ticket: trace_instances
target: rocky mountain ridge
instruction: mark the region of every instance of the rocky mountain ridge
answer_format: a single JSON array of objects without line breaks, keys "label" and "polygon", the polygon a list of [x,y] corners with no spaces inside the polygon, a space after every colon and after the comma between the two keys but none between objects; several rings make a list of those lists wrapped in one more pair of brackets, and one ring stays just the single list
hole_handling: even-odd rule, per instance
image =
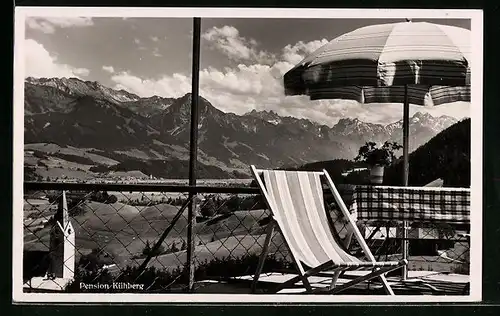
[{"label": "rocky mountain ridge", "polygon": [[[155,96],[144,98],[123,90],[111,89],[96,82],[84,81],[74,78],[27,78],[25,82],[25,143],[51,143],[79,148],[93,148],[120,162],[135,160],[143,163],[156,160],[169,161],[188,161],[191,93],[178,98],[166,98]],[[263,167],[273,167],[299,165],[309,162],[338,158],[353,159],[358,149],[365,141],[399,140],[402,135],[401,121],[386,125],[363,122],[355,118],[342,118],[332,128],[303,118],[283,117],[272,111],[252,111],[243,115],[222,112],[201,96],[199,106],[199,156],[200,164],[217,168],[230,176],[235,172],[248,172],[248,164],[254,164]],[[411,151],[441,131],[457,121],[450,117],[433,117],[428,114],[416,113],[410,121]]]}]

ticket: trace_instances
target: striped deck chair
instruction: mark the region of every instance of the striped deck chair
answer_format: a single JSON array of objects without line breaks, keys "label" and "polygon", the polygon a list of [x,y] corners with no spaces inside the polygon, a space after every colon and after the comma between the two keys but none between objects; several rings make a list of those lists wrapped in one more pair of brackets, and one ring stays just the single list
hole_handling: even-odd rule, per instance
[{"label": "striped deck chair", "polygon": [[[307,292],[325,291],[325,289],[313,289],[307,278],[316,275],[323,275],[328,271],[332,277],[332,281],[326,292],[337,293],[365,281],[379,277],[386,294],[395,295],[384,275],[407,264],[407,260],[386,262],[377,262],[366,243],[328,173],[324,170],[319,172],[268,170],[258,170],[252,164],[251,169],[271,212],[272,219],[267,226],[264,246],[252,284],[252,293],[254,293],[268,252],[270,242],[275,228],[282,233],[299,275],[279,285],[273,292],[278,292],[301,281]],[[338,205],[346,219],[365,255],[367,260],[361,260],[347,253],[342,246],[338,244],[329,226],[323,196],[323,189],[320,177],[324,177]],[[341,285],[336,284],[340,275],[349,270],[367,270],[367,274],[356,278]]]}]

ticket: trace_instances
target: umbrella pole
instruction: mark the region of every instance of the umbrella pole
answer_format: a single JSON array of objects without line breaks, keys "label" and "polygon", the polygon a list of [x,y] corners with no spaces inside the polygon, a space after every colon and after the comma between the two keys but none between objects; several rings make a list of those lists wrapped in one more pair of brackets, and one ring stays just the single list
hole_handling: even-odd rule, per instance
[{"label": "umbrella pole", "polygon": [[[408,85],[405,85],[404,90],[403,122],[403,186],[408,186],[409,170],[409,106]],[[402,237],[402,251],[403,259],[408,259],[409,252],[408,237],[408,222],[403,220]],[[403,280],[406,280],[408,275],[407,265],[404,265],[402,271],[402,276]]]}]

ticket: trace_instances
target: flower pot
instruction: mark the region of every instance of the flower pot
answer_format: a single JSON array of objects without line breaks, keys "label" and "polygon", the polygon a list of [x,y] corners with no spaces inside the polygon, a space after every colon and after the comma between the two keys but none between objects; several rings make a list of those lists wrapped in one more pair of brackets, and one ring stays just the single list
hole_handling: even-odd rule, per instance
[{"label": "flower pot", "polygon": [[370,170],[370,182],[373,184],[382,184],[383,182],[384,170],[384,166],[380,165],[374,165],[376,166],[372,166]]}]

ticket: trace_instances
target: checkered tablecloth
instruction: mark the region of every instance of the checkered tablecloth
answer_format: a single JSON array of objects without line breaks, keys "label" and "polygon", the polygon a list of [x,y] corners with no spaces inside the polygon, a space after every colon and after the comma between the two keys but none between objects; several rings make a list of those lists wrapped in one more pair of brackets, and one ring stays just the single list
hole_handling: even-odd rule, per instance
[{"label": "checkered tablecloth", "polygon": [[356,186],[353,193],[353,201],[350,207],[351,212],[359,221],[396,221],[445,222],[449,224],[470,224],[470,189],[466,188],[397,187],[377,186],[367,186]]}]

